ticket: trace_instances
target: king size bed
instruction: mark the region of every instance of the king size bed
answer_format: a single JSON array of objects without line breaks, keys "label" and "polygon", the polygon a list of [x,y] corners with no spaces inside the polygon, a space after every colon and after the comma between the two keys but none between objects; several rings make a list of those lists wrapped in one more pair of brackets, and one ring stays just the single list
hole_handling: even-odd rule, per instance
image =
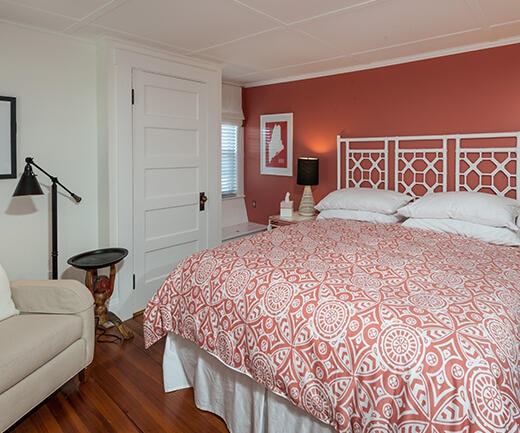
[{"label": "king size bed", "polygon": [[520,208],[516,193],[519,169],[519,133],[338,139],[338,189],[319,202],[320,218],[276,229],[197,253],[178,264],[151,300],[145,311],[145,343],[147,347],[167,335],[163,368],[166,392],[193,385],[197,406],[222,416],[231,433],[362,432],[508,432],[520,432],[520,255],[517,219]]}]

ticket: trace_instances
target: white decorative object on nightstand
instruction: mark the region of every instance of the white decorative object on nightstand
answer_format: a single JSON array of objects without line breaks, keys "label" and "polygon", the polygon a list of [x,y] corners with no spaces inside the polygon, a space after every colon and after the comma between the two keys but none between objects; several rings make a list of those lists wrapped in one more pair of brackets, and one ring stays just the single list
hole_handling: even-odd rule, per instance
[{"label": "white decorative object on nightstand", "polygon": [[285,196],[285,200],[280,203],[280,216],[284,218],[291,218],[293,215],[293,202],[290,198],[290,194],[288,191]]}]

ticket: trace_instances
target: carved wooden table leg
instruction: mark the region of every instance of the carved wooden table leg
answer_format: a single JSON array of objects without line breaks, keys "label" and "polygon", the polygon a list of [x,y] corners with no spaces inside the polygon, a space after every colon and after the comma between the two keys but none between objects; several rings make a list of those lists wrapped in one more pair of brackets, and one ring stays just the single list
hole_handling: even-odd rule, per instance
[{"label": "carved wooden table leg", "polygon": [[118,316],[117,316],[113,313],[109,311],[108,314],[108,320],[115,325],[125,340],[128,339],[133,338],[134,336],[133,332],[120,320]]},{"label": "carved wooden table leg", "polygon": [[106,304],[107,299],[109,299],[113,291],[115,278],[115,265],[110,265],[110,278],[103,276],[98,276],[97,269],[89,269],[86,271],[85,284],[90,290],[93,295],[95,303],[95,313],[97,326],[104,328],[104,324],[109,321],[119,330],[124,340],[133,338],[133,332],[113,313],[108,311]]}]

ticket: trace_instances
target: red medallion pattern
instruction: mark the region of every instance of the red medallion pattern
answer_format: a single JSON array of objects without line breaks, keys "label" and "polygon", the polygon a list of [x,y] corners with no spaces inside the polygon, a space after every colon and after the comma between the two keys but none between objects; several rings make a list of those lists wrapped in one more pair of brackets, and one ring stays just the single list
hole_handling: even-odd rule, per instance
[{"label": "red medallion pattern", "polygon": [[335,220],[320,220],[283,227],[195,254],[180,263],[149,302],[145,312],[145,343],[147,347],[171,331],[194,342],[229,366],[246,374],[341,432],[417,432],[520,433],[520,249],[493,245],[452,235],[409,229],[399,226]]}]

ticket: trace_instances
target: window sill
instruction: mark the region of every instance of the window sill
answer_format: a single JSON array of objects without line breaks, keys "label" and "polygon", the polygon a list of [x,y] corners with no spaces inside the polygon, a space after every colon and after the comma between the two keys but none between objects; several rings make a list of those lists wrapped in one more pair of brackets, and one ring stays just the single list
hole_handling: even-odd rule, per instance
[{"label": "window sill", "polygon": [[222,200],[224,201],[238,199],[244,199],[245,197],[245,195],[243,194],[236,194],[238,195],[234,195],[222,196]]}]

